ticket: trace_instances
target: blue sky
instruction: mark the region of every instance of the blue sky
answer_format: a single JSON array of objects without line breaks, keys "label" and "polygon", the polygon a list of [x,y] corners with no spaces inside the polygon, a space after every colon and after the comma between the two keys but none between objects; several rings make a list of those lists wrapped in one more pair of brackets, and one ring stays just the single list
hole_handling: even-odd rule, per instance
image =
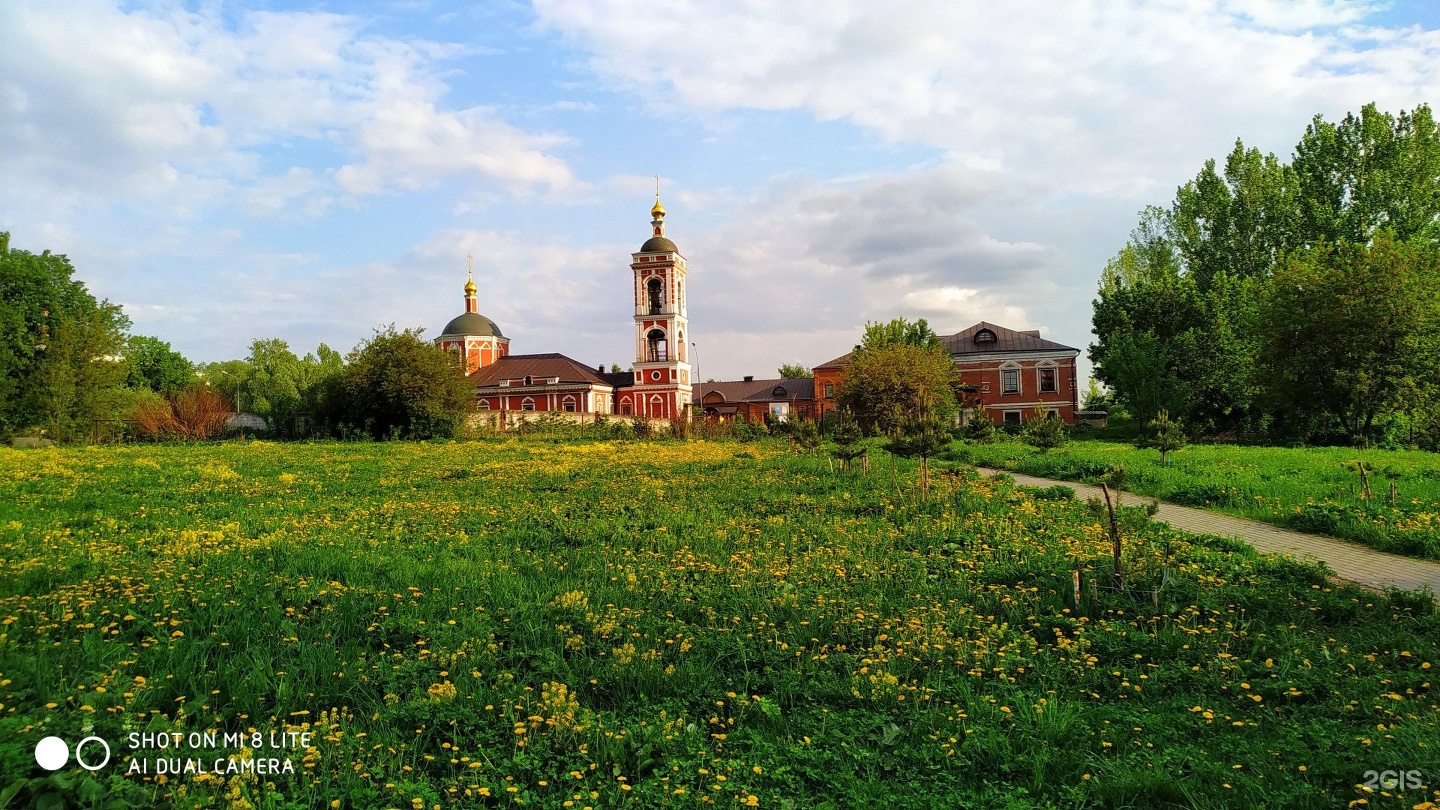
[{"label": "blue sky", "polygon": [[643,2],[636,0],[501,2],[131,2],[55,0],[0,5],[0,224],[17,247],[68,254],[94,293],[124,304],[137,332],[161,337],[196,361],[244,357],[253,338],[283,337],[301,354],[322,342],[346,351],[384,323],[437,329],[461,310],[466,252],[475,253],[482,312],[499,322],[517,352],[560,351],[590,364],[632,361],[628,256],[646,237],[655,173],[662,175],[669,230],[691,266],[691,330],[704,378],[771,374],[783,361],[813,365],[845,352],[868,320],[924,316],[943,334],[984,319],[1084,348],[1097,277],[1147,204],[1166,204],[1207,158],[1223,156],[1237,139],[1287,157],[1313,114],[1336,118],[1372,100],[1392,112],[1435,101],[1440,84],[1440,4],[1306,0],[1021,2]]}]

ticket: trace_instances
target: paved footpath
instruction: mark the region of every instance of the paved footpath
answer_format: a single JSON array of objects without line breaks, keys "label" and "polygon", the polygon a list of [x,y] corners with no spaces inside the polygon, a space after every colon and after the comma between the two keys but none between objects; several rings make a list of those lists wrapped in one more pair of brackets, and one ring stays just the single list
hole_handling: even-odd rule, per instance
[{"label": "paved footpath", "polygon": [[[1292,530],[1216,512],[1161,502],[1156,518],[1186,532],[1238,538],[1261,552],[1286,554],[1296,558],[1323,561],[1342,579],[1376,590],[1392,587],[1414,591],[1427,586],[1440,598],[1440,564],[1381,552],[1357,544]],[[1100,488],[1082,483],[1041,478],[981,467],[980,471],[988,476],[1003,472],[1013,477],[1018,484],[1043,487],[1059,484],[1075,489],[1078,498],[1103,497]],[[1127,505],[1150,503],[1151,498],[1126,492],[1125,497]]]}]

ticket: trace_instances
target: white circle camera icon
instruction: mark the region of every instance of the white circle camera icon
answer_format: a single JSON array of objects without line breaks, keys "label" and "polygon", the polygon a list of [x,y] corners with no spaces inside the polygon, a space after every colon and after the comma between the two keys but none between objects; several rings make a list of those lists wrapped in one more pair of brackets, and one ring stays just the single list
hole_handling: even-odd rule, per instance
[{"label": "white circle camera icon", "polygon": [[60,737],[48,736],[38,742],[35,749],[35,758],[38,765],[46,770],[54,771],[64,767],[69,759],[69,747]]},{"label": "white circle camera icon", "polygon": [[[82,739],[75,747],[74,753],[76,764],[89,771],[96,771],[108,764],[111,757],[111,749],[105,740],[96,736],[89,736]],[[38,742],[35,751],[35,759],[39,766],[50,771],[59,770],[68,764],[70,757],[70,751],[66,742],[57,736],[48,736]],[[92,743],[96,743],[104,749],[104,757],[97,763],[87,762],[81,755],[82,749]],[[91,759],[96,758],[92,754]]]}]

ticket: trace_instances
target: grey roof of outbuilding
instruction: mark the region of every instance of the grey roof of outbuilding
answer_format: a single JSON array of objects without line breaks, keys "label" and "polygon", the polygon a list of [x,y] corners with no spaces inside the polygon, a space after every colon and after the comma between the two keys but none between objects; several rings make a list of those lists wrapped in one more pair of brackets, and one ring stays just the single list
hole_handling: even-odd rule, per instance
[{"label": "grey roof of outbuilding", "polygon": [[441,336],[489,336],[504,337],[498,326],[490,319],[478,313],[466,312],[451,320],[442,331]]},{"label": "grey roof of outbuilding", "polygon": [[[1049,352],[1066,351],[1078,353],[1078,349],[1039,337],[1038,331],[1018,331],[986,322],[980,322],[958,333],[941,339],[942,344],[954,355],[981,353],[1014,352]],[[976,343],[975,336],[983,330],[988,330],[996,336],[993,342]]]},{"label": "grey roof of outbuilding", "polygon": [[[711,393],[719,393],[726,402],[766,402],[814,399],[813,377],[802,379],[775,379],[744,381],[728,381],[705,383],[697,386],[696,400],[703,403],[704,397]],[[785,389],[783,395],[775,395],[776,387]]]}]

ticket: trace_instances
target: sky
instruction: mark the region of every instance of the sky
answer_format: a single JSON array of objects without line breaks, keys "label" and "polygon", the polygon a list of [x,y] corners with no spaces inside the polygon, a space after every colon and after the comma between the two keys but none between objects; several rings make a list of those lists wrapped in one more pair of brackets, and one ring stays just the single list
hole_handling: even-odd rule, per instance
[{"label": "sky", "polygon": [[300,355],[323,343],[345,352],[383,326],[424,327],[431,338],[462,309],[467,255],[473,253],[480,311],[498,323],[516,353],[560,352],[591,365],[634,361],[629,257],[647,237],[658,174],[668,230],[689,264],[690,335],[700,378],[772,377],[781,363],[819,364],[851,349],[868,321],[923,317],[943,336],[984,320],[1085,349],[1098,277],[1148,205],[1169,205],[1177,188],[1241,141],[1287,160],[1314,115],[1336,120],[1370,102],[1394,113],[1440,98],[1440,3],[1303,0],[931,0],[670,0],[299,2],[11,0],[0,5],[0,224],[17,248],[67,254],[94,295],[122,304],[137,334],[157,335],[196,362],[245,357],[253,339],[282,338]]}]

